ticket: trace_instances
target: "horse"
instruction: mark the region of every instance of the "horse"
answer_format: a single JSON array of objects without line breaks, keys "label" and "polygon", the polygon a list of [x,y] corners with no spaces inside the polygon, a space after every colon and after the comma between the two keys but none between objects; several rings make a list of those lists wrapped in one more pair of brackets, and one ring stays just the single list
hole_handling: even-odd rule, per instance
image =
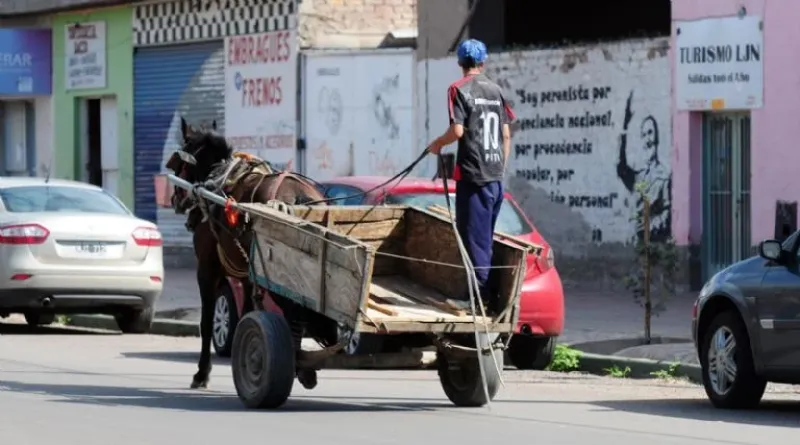
[{"label": "horse", "polygon": [[[197,373],[192,377],[191,389],[207,388],[210,380],[211,365],[210,360],[214,303],[220,283],[228,277],[240,280],[246,298],[243,312],[263,308],[256,294],[258,290],[249,278],[249,259],[247,254],[252,238],[248,222],[226,207],[212,205],[182,188],[175,186],[172,197],[172,206],[177,214],[187,214],[186,228],[193,233],[193,245],[197,261],[197,279],[201,300],[201,349]],[[269,203],[277,200],[290,205],[324,201],[324,196],[311,180],[290,172],[273,170],[269,163],[252,156],[234,152],[223,136],[216,133],[216,121],[212,122],[211,131],[192,127],[181,117],[182,147],[171,156],[166,165],[178,177],[197,186],[206,186],[210,180],[218,190],[237,203]]]}]

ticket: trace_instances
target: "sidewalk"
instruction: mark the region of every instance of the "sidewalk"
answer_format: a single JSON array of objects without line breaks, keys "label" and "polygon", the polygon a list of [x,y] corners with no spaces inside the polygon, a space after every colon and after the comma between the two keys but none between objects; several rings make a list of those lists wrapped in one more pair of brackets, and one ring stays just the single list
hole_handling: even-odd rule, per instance
[{"label": "sidewalk", "polygon": [[[566,329],[560,341],[571,343],[625,337],[639,336],[643,335],[644,311],[629,294],[566,289]],[[199,321],[200,298],[196,282],[196,271],[187,269],[166,269],[165,274],[164,291],[156,309],[160,316],[191,321]],[[691,339],[691,312],[695,294],[680,294],[667,303],[667,310],[658,317],[654,317],[652,323],[652,335],[662,336]]]}]

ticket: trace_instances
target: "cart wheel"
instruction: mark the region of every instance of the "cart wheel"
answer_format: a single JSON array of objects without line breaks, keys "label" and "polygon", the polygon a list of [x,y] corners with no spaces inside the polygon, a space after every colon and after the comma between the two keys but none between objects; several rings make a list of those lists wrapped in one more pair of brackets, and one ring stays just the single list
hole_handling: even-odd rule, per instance
[{"label": "cart wheel", "polygon": [[232,373],[237,394],[246,407],[260,409],[277,408],[285,403],[291,392],[295,375],[295,354],[290,327],[282,315],[270,312],[256,311],[249,313],[242,318],[235,331],[232,350]]},{"label": "cart wheel", "polygon": [[[483,387],[480,370],[479,357],[456,360],[452,359],[448,360],[447,356],[440,351],[437,355],[438,373],[442,387],[446,395],[458,407],[479,407],[484,405],[494,398],[498,391],[501,384],[501,375],[498,369],[502,372],[504,355],[502,350],[494,349],[492,355],[486,354],[480,357],[485,371],[488,390],[489,400],[487,400]],[[485,334],[480,334],[479,337],[482,349],[488,348],[492,342]],[[474,338],[468,343],[474,346]],[[495,360],[491,359],[494,354]]]}]

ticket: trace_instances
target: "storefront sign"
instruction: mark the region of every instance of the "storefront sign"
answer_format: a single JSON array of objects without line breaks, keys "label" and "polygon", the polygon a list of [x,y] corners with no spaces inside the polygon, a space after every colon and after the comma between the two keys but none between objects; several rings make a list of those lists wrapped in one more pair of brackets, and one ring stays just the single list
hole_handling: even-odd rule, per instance
[{"label": "storefront sign", "polygon": [[253,35],[230,37],[225,39],[225,129],[226,137],[235,150],[252,153],[268,161],[278,168],[291,169],[296,152],[297,90],[297,45],[296,32],[287,30]]},{"label": "storefront sign", "polygon": [[679,110],[723,110],[760,108],[763,104],[763,66],[764,50],[762,24],[761,18],[756,16],[705,19],[676,23],[676,67],[675,86],[677,106]]},{"label": "storefront sign", "polygon": [[52,35],[50,29],[0,29],[0,95],[51,95],[52,61]]},{"label": "storefront sign", "polygon": [[65,86],[66,90],[106,88],[107,79],[106,52],[106,22],[84,22],[65,25]]}]

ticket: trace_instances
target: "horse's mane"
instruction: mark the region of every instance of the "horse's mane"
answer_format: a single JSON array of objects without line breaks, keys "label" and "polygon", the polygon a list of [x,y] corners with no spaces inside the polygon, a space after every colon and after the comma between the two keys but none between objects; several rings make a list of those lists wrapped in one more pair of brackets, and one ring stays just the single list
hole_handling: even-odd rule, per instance
[{"label": "horse's mane", "polygon": [[231,158],[233,154],[233,149],[228,143],[224,137],[214,132],[206,131],[198,131],[190,136],[187,151],[195,156],[201,169],[206,169],[225,161]]}]

